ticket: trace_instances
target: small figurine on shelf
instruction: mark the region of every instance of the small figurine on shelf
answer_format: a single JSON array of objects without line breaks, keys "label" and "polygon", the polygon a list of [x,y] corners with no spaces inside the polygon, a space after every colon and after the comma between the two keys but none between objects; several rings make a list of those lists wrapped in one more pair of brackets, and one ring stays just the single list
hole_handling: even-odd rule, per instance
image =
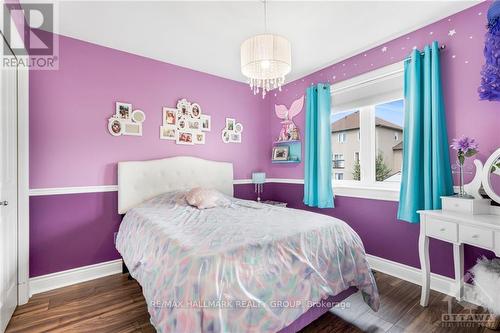
[{"label": "small figurine on shelf", "polygon": [[303,107],[304,101],[304,95],[302,97],[294,101],[289,109],[284,105],[275,105],[275,112],[278,118],[282,119],[281,123],[282,127],[278,139],[278,141],[300,140],[299,130],[293,120],[293,117],[300,113]]}]

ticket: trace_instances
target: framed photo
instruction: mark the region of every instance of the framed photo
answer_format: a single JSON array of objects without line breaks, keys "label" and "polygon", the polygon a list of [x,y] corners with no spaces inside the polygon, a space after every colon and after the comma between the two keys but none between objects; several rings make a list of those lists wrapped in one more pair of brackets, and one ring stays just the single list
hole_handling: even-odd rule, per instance
[{"label": "framed photo", "polygon": [[207,115],[201,115],[200,120],[201,126],[201,130],[204,131],[211,131],[211,116]]},{"label": "framed photo", "polygon": [[194,144],[205,144],[205,133],[203,132],[194,132],[193,134]]},{"label": "framed photo", "polygon": [[197,131],[201,129],[201,125],[199,120],[198,119],[194,119],[190,118],[188,119],[187,120],[187,127],[188,129],[193,131]]},{"label": "framed photo", "polygon": [[177,144],[192,145],[194,144],[193,139],[193,134],[192,132],[184,131],[179,130],[178,133],[178,137],[177,135],[176,142]]},{"label": "framed photo", "polygon": [[190,113],[191,105],[186,99],[180,99],[177,104],[177,108],[180,114],[185,117],[188,117]]},{"label": "framed photo", "polygon": [[177,128],[174,126],[170,125],[166,125],[164,126],[160,126],[160,139],[169,140],[177,140]]},{"label": "framed photo", "polygon": [[223,130],[221,134],[222,140],[225,143],[229,143],[230,137],[230,132],[226,131],[228,130]]},{"label": "framed photo", "polygon": [[225,129],[229,131],[234,131],[235,127],[235,119],[230,118],[226,118],[226,124]]},{"label": "framed photo", "polygon": [[177,121],[177,109],[170,108],[166,107],[163,107],[163,125],[176,125]]},{"label": "framed photo", "polygon": [[119,136],[122,134],[123,130],[122,122],[117,118],[110,118],[108,122],[108,129],[111,135],[115,136]]},{"label": "framed photo", "polygon": [[132,111],[132,104],[119,102],[116,102],[116,106],[115,109],[116,115],[119,119],[128,120],[130,119]]},{"label": "framed photo", "polygon": [[240,123],[236,123],[234,127],[234,131],[237,133],[241,133],[243,130],[243,125]]},{"label": "framed photo", "polygon": [[142,136],[142,125],[141,123],[127,122],[122,122],[123,130],[123,135],[140,136]]},{"label": "framed photo", "polygon": [[279,161],[283,161],[288,160],[289,150],[289,146],[275,146],[277,147],[273,147],[272,154],[272,160]]},{"label": "framed photo", "polygon": [[145,121],[146,117],[145,113],[141,110],[137,109],[131,113],[131,119],[136,123],[142,123]]},{"label": "framed photo", "polygon": [[191,105],[191,116],[196,119],[199,119],[201,115],[201,108],[199,104],[198,103],[194,103],[192,104]]},{"label": "framed photo", "polygon": [[188,120],[184,118],[180,118],[179,120],[178,118],[178,122],[177,125],[179,129],[184,130],[188,128],[187,125],[188,127]]},{"label": "framed photo", "polygon": [[229,142],[236,143],[241,143],[241,133],[231,132],[229,134]]}]

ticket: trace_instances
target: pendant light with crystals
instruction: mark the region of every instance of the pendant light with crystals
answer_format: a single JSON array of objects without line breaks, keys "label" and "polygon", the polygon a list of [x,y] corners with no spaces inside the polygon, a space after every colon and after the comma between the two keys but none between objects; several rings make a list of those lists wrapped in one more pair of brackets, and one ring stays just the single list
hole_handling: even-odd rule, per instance
[{"label": "pendant light with crystals", "polygon": [[291,46],[289,41],[285,38],[278,35],[267,33],[267,4],[264,0],[264,19],[265,33],[254,36],[244,41],[241,46],[241,71],[248,79],[249,85],[255,95],[261,90],[263,99],[268,91],[278,88],[280,90],[285,81],[285,77],[291,70]]}]

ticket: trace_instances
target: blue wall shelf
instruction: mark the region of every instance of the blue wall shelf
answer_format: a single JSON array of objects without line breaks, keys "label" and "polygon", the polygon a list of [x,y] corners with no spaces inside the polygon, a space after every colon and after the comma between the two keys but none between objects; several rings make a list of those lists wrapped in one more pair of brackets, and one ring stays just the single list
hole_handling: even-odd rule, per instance
[{"label": "blue wall shelf", "polygon": [[291,140],[289,141],[277,141],[273,142],[273,147],[282,146],[287,146],[289,147],[289,151],[288,160],[272,160],[272,163],[283,164],[296,163],[300,163],[301,161],[301,141],[299,140]]}]

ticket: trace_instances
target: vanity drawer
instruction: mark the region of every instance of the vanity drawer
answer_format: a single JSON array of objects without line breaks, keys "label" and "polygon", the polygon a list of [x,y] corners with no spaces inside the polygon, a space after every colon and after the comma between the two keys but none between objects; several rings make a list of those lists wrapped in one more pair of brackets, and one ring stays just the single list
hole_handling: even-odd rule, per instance
[{"label": "vanity drawer", "polygon": [[426,229],[426,235],[432,237],[452,242],[457,242],[458,236],[457,224],[450,222],[445,221],[434,218],[427,217],[425,229]]},{"label": "vanity drawer", "polygon": [[459,230],[460,240],[465,243],[480,246],[478,247],[493,249],[493,231],[470,226],[460,225]]}]

